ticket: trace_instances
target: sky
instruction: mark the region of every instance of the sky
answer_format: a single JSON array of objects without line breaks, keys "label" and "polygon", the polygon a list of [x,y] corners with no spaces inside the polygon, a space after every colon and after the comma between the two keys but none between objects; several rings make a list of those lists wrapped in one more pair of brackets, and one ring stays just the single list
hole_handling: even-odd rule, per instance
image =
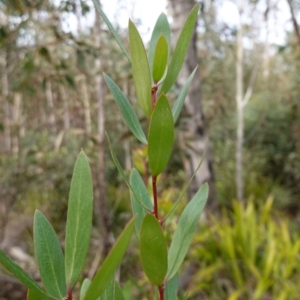
[{"label": "sky", "polygon": [[[151,31],[154,26],[156,20],[162,11],[163,12],[167,13],[166,8],[167,4],[167,0],[100,0],[104,11],[112,22],[113,24],[117,24],[123,28],[127,28],[129,18],[133,19],[135,22],[139,21],[138,26],[140,32],[144,40],[148,41],[151,35]],[[291,22],[289,8],[285,0],[272,1],[277,4],[274,10],[272,8],[269,19],[269,29],[270,27],[269,39],[270,43],[279,44],[284,44],[286,32],[293,30]],[[237,7],[232,0],[219,1],[221,4],[218,10],[218,21],[226,23],[230,28],[238,23],[238,14]],[[260,17],[254,21],[262,28],[260,35],[264,41],[266,33],[263,28],[263,13],[265,9],[265,1],[261,0],[258,8],[261,12]],[[67,27],[68,26],[71,31],[76,31],[77,27],[77,22],[75,17],[73,15],[73,19],[69,19]],[[88,25],[92,25],[93,21],[93,14],[84,20]],[[89,0],[90,5],[93,6],[92,2]],[[253,20],[249,20],[249,22],[253,22]]]}]

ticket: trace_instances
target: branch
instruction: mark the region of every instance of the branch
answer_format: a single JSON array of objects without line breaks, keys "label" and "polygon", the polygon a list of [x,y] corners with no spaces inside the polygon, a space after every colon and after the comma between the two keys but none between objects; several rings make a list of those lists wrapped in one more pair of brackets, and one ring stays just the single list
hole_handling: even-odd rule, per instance
[{"label": "branch", "polygon": [[296,19],[292,3],[292,0],[287,0],[287,2],[290,8],[291,15],[294,28],[295,33],[297,37],[299,45],[300,45],[300,33],[299,26]]},{"label": "branch", "polygon": [[258,72],[260,67],[259,64],[256,64],[252,70],[252,71],[249,83],[247,89],[246,93],[245,94],[242,101],[242,105],[244,108],[247,104],[252,95],[255,82]]}]

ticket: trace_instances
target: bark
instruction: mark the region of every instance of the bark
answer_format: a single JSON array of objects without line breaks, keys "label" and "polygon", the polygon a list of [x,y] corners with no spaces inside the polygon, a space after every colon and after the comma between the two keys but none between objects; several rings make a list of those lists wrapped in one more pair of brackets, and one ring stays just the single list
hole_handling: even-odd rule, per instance
[{"label": "bark", "polygon": [[46,96],[47,104],[49,109],[49,113],[48,122],[51,129],[55,134],[56,131],[56,122],[55,109],[52,90],[52,85],[50,79],[47,79],[46,82]]},{"label": "bark", "polygon": [[244,118],[243,95],[243,46],[242,42],[243,36],[242,14],[243,4],[241,0],[241,4],[239,8],[239,27],[237,37],[237,49],[236,72],[236,95],[237,117],[237,129],[236,152],[236,195],[237,199],[242,201],[244,197],[244,192],[243,169],[243,154],[244,132]]},{"label": "bark", "polygon": [[80,85],[81,97],[83,104],[84,109],[85,125],[85,129],[88,135],[90,135],[92,131],[91,112],[90,104],[89,93],[87,84],[86,75],[84,74],[83,73],[80,77],[80,81],[81,81]]},{"label": "bark", "polygon": [[64,130],[69,130],[70,128],[70,121],[69,104],[67,95],[66,90],[63,84],[59,84],[59,90],[61,99],[63,103],[63,112],[64,126]]},{"label": "bark", "polygon": [[299,45],[300,45],[300,32],[299,25],[296,18],[295,11],[293,7],[293,1],[291,0],[287,0],[290,10],[292,21],[294,29],[295,34]]},{"label": "bark", "polygon": [[12,147],[11,136],[11,129],[10,122],[11,108],[9,102],[9,87],[8,80],[7,59],[7,52],[4,50],[0,52],[0,66],[2,74],[1,75],[1,86],[2,90],[1,97],[2,106],[4,111],[4,142],[5,152],[9,154],[11,154]]},{"label": "bark", "polygon": [[[190,178],[196,170],[197,167],[203,155],[205,155],[203,162],[194,179],[190,187],[189,192],[190,199],[204,182],[208,182],[210,188],[210,192],[207,207],[211,210],[216,208],[214,185],[214,179],[212,163],[212,149],[205,128],[205,122],[202,108],[201,97],[201,84],[199,71],[197,71],[191,85],[189,93],[185,102],[183,112],[189,116],[186,120],[184,125],[185,129],[180,138],[186,155],[184,166],[187,177]],[[179,35],[187,17],[196,2],[193,0],[168,0],[168,8],[174,21],[172,25],[173,40],[177,41]],[[184,65],[177,82],[180,88],[182,87],[191,73],[198,64],[197,49],[197,33],[195,28],[192,39]]]}]

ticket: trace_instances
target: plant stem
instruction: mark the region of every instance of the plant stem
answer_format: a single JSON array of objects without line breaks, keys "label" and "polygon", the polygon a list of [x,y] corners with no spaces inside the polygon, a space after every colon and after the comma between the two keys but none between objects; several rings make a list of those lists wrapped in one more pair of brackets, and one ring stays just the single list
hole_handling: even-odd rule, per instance
[{"label": "plant stem", "polygon": [[66,298],[64,299],[68,300],[72,300],[72,289],[70,288],[68,288],[68,293]]},{"label": "plant stem", "polygon": [[162,285],[158,287],[159,293],[159,298],[160,300],[164,300],[164,284],[162,284]]},{"label": "plant stem", "polygon": [[156,104],[156,94],[158,87],[157,83],[153,83],[155,84],[153,85],[151,90],[152,100],[152,108],[153,110]]},{"label": "plant stem", "polygon": [[157,189],[157,176],[152,176],[152,187],[153,191],[154,207],[154,215],[159,222],[158,213],[158,206]]}]

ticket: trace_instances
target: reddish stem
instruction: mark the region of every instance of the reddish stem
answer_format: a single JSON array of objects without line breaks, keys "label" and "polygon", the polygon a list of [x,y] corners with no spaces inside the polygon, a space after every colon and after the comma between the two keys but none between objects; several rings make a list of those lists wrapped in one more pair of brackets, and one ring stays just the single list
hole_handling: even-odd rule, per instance
[{"label": "reddish stem", "polygon": [[72,290],[73,289],[69,288],[68,289],[67,298],[66,296],[65,300],[72,300]]},{"label": "reddish stem", "polygon": [[154,207],[154,216],[155,216],[157,220],[159,220],[158,215],[158,206],[157,189],[157,184],[156,186],[157,180],[157,176],[152,176],[152,187],[153,191]]},{"label": "reddish stem", "polygon": [[[160,224],[158,213],[158,206],[157,187],[157,176],[153,175],[152,176],[152,187],[153,191],[154,207],[154,215]],[[156,104],[157,98],[156,100],[156,95],[158,87],[157,83],[154,83],[151,90],[152,105],[152,109],[154,109]],[[160,300],[164,300],[164,284],[162,284],[162,285],[158,287],[159,294],[159,298]]]},{"label": "reddish stem", "polygon": [[159,293],[159,298],[160,300],[164,300],[164,284],[162,284],[162,285],[158,287]]},{"label": "reddish stem", "polygon": [[155,84],[153,85],[151,90],[152,100],[152,108],[153,110],[156,104],[156,94],[158,87],[157,83],[153,83]]}]

